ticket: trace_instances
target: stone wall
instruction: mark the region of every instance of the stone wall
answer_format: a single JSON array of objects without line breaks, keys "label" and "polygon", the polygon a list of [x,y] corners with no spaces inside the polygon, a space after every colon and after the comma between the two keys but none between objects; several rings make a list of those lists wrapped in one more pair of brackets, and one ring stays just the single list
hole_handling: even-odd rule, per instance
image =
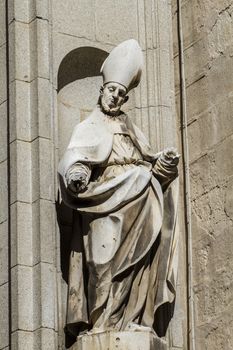
[{"label": "stone wall", "polygon": [[1,310],[0,315],[0,349],[9,349],[9,323],[10,319],[9,314],[9,272],[8,268],[9,262],[9,253],[8,249],[9,243],[8,233],[9,223],[8,198],[8,134],[7,111],[8,104],[7,97],[8,99],[7,88],[7,44],[6,21],[5,0],[0,0],[0,24],[1,22],[0,31],[0,180],[1,178],[0,187],[0,306]]},{"label": "stone wall", "polygon": [[[232,233],[233,223],[233,213],[232,209],[233,201],[233,159],[232,155],[233,139],[233,52],[233,2],[229,0],[193,1],[182,0],[182,14],[187,102],[188,128],[188,140],[189,144],[191,192],[192,218],[193,282],[195,313],[195,337],[196,349],[209,350],[229,350],[233,348],[233,338],[232,334],[233,324],[233,267],[233,257],[232,253],[233,239]],[[180,116],[179,96],[180,88],[178,47],[177,38],[177,2],[173,0],[173,19],[175,78],[177,102],[177,115]]]},{"label": "stone wall", "polygon": [[[57,210],[59,203],[56,170],[61,153],[70,135],[73,125],[88,114],[93,107],[98,94],[101,77],[92,75],[82,76],[75,82],[71,81],[61,88],[59,72],[65,68],[63,64],[70,53],[80,48],[86,48],[107,53],[118,43],[129,38],[136,38],[142,47],[145,61],[143,76],[140,87],[130,94],[130,99],[126,111],[146,134],[155,150],[160,150],[167,146],[173,146],[176,141],[176,124],[174,116],[174,77],[172,57],[172,28],[171,5],[168,0],[118,0],[71,0],[67,2],[60,0],[0,0],[0,77],[0,212],[0,349],[39,350],[65,349],[64,333],[66,294],[66,282],[62,268],[65,248],[69,243],[70,218],[62,224],[67,234],[63,242],[56,220]],[[186,340],[185,281],[184,238],[182,236],[179,283],[175,315],[168,336],[172,350],[185,347]],[[72,76],[75,71],[69,71],[66,67],[65,74]],[[96,61],[96,54],[89,57]],[[73,60],[79,56],[72,55]]]}]

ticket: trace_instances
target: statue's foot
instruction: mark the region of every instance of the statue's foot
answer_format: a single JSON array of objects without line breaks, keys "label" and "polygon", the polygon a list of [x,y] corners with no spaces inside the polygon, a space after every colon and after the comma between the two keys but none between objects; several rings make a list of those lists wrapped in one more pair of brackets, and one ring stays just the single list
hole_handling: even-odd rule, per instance
[{"label": "statue's foot", "polygon": [[89,332],[88,330],[87,335],[91,335],[100,333],[104,332],[104,329],[100,327],[101,328],[96,327],[92,328]]},{"label": "statue's foot", "polygon": [[151,332],[155,333],[153,329],[150,327],[140,325],[133,322],[130,322],[127,326],[125,330],[128,331],[132,331]]}]

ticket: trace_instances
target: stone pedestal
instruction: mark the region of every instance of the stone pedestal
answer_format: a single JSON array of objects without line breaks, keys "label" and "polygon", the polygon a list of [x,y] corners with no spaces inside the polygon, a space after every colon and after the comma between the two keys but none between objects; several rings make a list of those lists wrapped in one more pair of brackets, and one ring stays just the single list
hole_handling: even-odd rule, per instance
[{"label": "stone pedestal", "polygon": [[90,335],[84,335],[77,338],[77,341],[72,348],[72,350],[167,350],[167,346],[165,341],[155,336],[152,332],[146,331],[128,331],[120,332],[109,331]]}]

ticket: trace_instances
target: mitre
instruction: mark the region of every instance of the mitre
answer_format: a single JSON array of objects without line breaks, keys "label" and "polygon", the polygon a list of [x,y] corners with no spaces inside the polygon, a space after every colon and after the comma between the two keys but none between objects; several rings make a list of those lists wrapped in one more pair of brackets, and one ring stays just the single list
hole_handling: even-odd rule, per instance
[{"label": "mitre", "polygon": [[124,86],[128,91],[134,88],[139,84],[141,76],[143,64],[143,56],[142,51],[137,41],[133,39],[131,39],[121,43],[112,50],[109,55],[104,62],[102,66],[100,71],[103,76],[103,83],[104,85],[110,82],[115,82],[120,84]]}]

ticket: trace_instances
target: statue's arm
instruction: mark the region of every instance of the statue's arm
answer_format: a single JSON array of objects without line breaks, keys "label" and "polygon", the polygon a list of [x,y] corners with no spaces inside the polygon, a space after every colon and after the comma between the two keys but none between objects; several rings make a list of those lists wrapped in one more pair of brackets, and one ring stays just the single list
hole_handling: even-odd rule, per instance
[{"label": "statue's arm", "polygon": [[73,193],[77,193],[81,192],[85,190],[89,182],[91,174],[91,168],[89,165],[78,162],[74,164],[68,169],[68,170],[65,175],[66,180],[68,189]]},{"label": "statue's arm", "polygon": [[167,148],[162,152],[158,154],[158,157],[155,164],[153,168],[153,173],[154,175],[160,183],[164,191],[170,183],[178,176],[178,165],[180,156],[175,148]]}]

